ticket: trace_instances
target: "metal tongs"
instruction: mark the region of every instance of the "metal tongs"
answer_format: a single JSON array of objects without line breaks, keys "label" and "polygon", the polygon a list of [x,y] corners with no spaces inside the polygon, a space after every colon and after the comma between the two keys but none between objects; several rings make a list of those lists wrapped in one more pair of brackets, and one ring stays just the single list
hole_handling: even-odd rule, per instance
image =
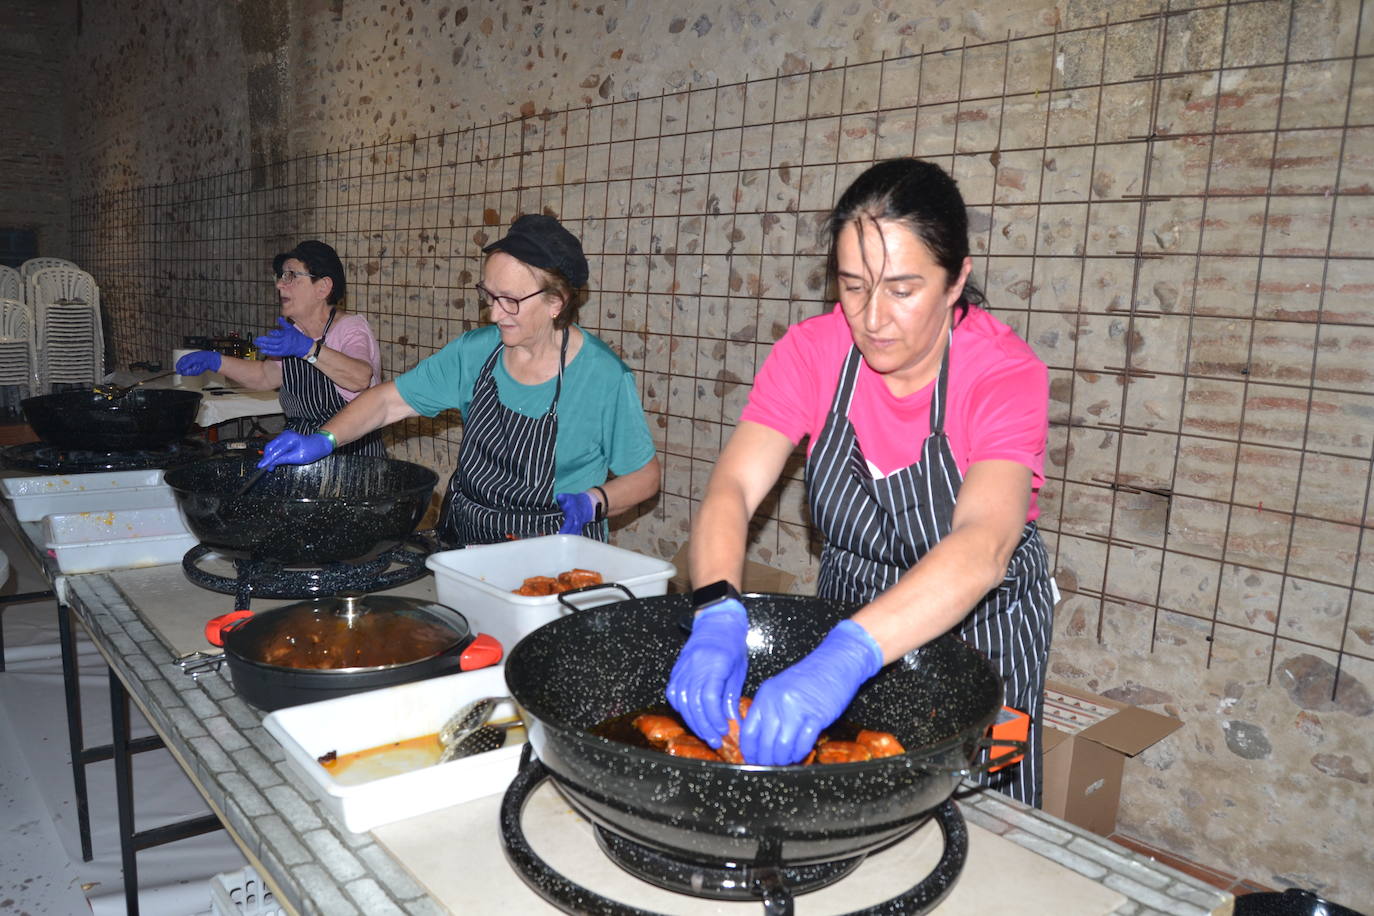
[{"label": "metal tongs", "polygon": [[178,656],[175,660],[184,674],[189,675],[194,681],[198,681],[200,675],[210,671],[218,672],[226,659],[222,652],[212,653],[197,650]]},{"label": "metal tongs", "polygon": [[522,726],[523,722],[518,718],[507,722],[492,724],[488,721],[498,705],[508,697],[484,697],[465,704],[439,729],[438,738],[444,749],[436,763],[440,764],[498,748],[504,745],[507,730]]}]

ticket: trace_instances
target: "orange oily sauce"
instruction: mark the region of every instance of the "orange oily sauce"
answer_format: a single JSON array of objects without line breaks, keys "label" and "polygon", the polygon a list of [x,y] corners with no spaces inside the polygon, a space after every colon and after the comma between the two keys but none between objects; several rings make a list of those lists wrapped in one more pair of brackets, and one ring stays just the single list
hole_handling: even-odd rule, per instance
[{"label": "orange oily sauce", "polygon": [[[378,779],[394,776],[436,765],[444,749],[436,732],[343,754],[327,753],[317,760],[339,785],[358,785]],[[526,741],[526,731],[523,726],[517,725],[505,730],[503,747],[517,745]],[[493,720],[490,724],[497,725],[515,720]]]},{"label": "orange oily sauce", "polygon": [[340,785],[355,785],[436,765],[443,749],[436,732],[336,756],[331,759],[321,759],[321,764]]}]

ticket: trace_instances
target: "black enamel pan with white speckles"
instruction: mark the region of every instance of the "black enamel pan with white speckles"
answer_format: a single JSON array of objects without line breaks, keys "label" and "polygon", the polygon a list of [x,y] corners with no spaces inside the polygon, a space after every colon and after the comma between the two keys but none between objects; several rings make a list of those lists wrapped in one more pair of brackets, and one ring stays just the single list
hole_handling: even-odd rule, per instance
[{"label": "black enamel pan with white speckles", "polygon": [[[842,718],[860,727],[893,732],[908,750],[907,754],[867,762],[821,766],[755,767],[678,758],[602,738],[588,731],[601,722],[662,702],[670,670],[685,640],[690,608],[687,596],[671,595],[630,601],[579,611],[538,629],[518,643],[506,661],[506,683],[524,715],[533,748],[561,790],[583,814],[617,834],[692,861],[791,865],[831,861],[874,850],[910,832],[951,795],[1002,703],[1002,683],[985,657],[960,639],[946,635],[890,665],[863,686]],[[813,649],[834,624],[855,612],[856,605],[801,596],[748,594],[745,598],[751,620],[750,667],[744,694]]]},{"label": "black enamel pan with white speckles", "polygon": [[396,545],[415,530],[428,506],[438,475],[421,465],[388,458],[332,455],[308,465],[277,467],[259,479],[245,495],[238,495],[258,461],[258,455],[228,455],[192,463],[166,472],[164,480],[171,487],[191,532],[204,544],[227,556],[271,561],[285,565],[364,561]]},{"label": "black enamel pan with white speckles", "polygon": [[100,452],[113,452],[158,449],[187,436],[192,429],[201,399],[201,392],[166,389],[137,388],[118,396],[109,397],[89,389],[77,389],[24,399],[21,404],[26,421],[40,439],[59,448]]}]

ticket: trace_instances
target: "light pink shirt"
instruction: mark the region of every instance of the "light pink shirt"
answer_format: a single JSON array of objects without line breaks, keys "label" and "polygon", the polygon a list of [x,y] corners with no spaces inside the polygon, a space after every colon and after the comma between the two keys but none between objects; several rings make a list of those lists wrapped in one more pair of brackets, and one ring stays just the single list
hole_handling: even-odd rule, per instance
[{"label": "light pink shirt", "polygon": [[[354,314],[346,314],[335,319],[325,336],[325,346],[368,363],[372,368],[371,378],[368,387],[376,386],[381,381],[380,350],[366,317]],[[350,391],[335,384],[335,388],[345,401],[350,401],[362,392]]]}]

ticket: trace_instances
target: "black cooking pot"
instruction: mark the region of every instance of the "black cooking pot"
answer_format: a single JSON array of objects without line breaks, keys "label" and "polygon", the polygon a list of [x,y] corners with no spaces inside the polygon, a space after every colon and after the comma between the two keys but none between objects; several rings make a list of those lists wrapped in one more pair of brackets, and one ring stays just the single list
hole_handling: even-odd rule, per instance
[{"label": "black cooking pot", "polygon": [[[950,796],[984,742],[983,736],[1002,705],[1002,683],[985,656],[954,636],[944,636],[890,665],[865,684],[841,718],[859,727],[892,732],[908,751],[904,755],[848,764],[776,767],[742,766],[674,757],[591,734],[603,722],[662,702],[668,675],[685,640],[691,601],[684,595],[671,595],[600,606],[557,619],[522,639],[508,655],[506,682],[524,717],[532,747],[560,789],[582,813],[611,832],[687,861],[772,866],[830,862],[863,854],[909,834]],[[744,692],[751,696],[761,682],[809,653],[836,622],[853,614],[857,605],[802,596],[748,595],[751,659]]]},{"label": "black cooking pot", "polygon": [[421,465],[393,459],[351,455],[331,455],[309,465],[277,467],[258,480],[246,494],[239,495],[260,456],[256,454],[227,455],[184,465],[164,474],[189,528],[201,543],[226,556],[298,565],[364,561],[394,546],[414,531],[429,503],[438,475]]},{"label": "black cooking pot", "polygon": [[103,452],[159,449],[187,436],[192,429],[201,399],[201,392],[169,389],[152,389],[139,387],[116,396],[108,396],[90,389],[76,389],[24,399],[21,404],[26,421],[40,439],[60,448]]},{"label": "black cooking pot", "polygon": [[312,600],[260,612],[238,611],[218,617],[207,623],[206,635],[213,644],[223,645],[235,688],[244,700],[265,711],[488,666],[501,660],[502,648],[490,635],[473,635],[464,616],[443,605],[395,596],[365,595]]}]

